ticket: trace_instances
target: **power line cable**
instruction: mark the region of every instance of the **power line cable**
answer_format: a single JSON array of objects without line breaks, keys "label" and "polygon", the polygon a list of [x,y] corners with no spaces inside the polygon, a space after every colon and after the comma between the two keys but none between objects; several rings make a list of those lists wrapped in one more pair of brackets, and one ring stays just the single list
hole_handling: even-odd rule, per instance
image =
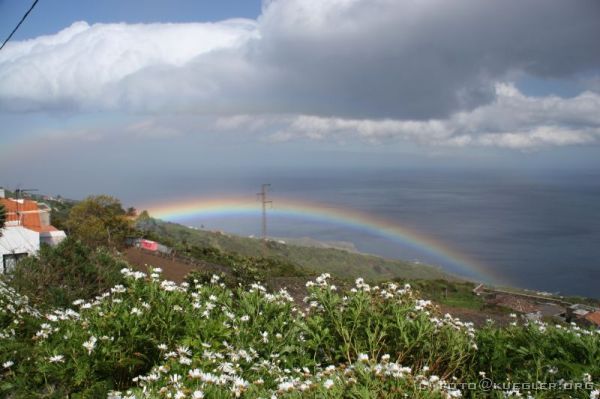
[{"label": "power line cable", "polygon": [[31,6],[28,10],[24,15],[16,26],[5,40],[1,46],[0,45],[0,50],[2,50],[6,44],[12,37],[34,8],[38,2],[40,0],[35,0]]}]

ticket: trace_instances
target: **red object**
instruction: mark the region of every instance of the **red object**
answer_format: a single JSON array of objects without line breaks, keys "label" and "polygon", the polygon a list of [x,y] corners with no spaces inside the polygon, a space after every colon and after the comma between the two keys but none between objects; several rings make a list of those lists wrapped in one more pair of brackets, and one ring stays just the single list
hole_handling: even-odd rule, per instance
[{"label": "red object", "polygon": [[153,241],[143,239],[140,243],[141,248],[146,250],[153,251],[157,251],[158,247],[158,243]]},{"label": "red object", "polygon": [[600,311],[596,311],[587,314],[584,316],[586,320],[587,320],[595,325],[600,327]]},{"label": "red object", "polygon": [[19,225],[28,229],[38,232],[44,232],[57,231],[57,229],[50,225],[43,225],[40,216],[41,210],[40,210],[36,201],[26,199],[22,199],[17,202],[16,200],[7,198],[0,198],[0,204],[4,205],[6,212],[6,222],[19,222]]}]

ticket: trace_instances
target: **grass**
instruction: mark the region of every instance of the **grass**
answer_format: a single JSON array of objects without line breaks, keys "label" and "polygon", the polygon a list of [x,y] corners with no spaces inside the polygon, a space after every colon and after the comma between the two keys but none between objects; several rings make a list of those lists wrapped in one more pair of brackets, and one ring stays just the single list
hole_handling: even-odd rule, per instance
[{"label": "grass", "polygon": [[413,287],[419,291],[422,297],[434,301],[434,302],[452,307],[479,310],[483,309],[487,304],[481,297],[474,294],[473,290],[477,284],[469,282],[451,281],[438,279],[434,280],[408,280],[398,279],[398,283],[410,283]]},{"label": "grass", "polygon": [[137,227],[151,238],[186,252],[190,247],[213,248],[225,253],[233,253],[243,256],[268,258],[287,263],[310,272],[321,273],[328,272],[340,278],[349,278],[353,279],[360,276],[373,281],[383,281],[396,278],[415,279],[436,279],[459,280],[437,267],[405,261],[386,259],[376,256],[350,252],[341,249],[306,247],[295,245],[286,245],[271,240],[266,246],[262,241],[256,239],[200,230],[196,230],[177,224],[149,218],[149,219],[138,220]]}]

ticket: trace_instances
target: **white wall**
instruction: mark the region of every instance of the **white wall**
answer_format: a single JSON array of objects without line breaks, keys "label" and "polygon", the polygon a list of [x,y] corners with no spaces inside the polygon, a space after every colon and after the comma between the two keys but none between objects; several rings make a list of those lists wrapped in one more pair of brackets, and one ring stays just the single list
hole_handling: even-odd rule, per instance
[{"label": "white wall", "polygon": [[66,238],[66,235],[64,231],[59,230],[57,231],[53,231],[40,233],[40,242],[44,244],[47,244],[51,246],[55,246],[57,245]]},{"label": "white wall", "polygon": [[27,253],[29,255],[33,255],[39,251],[40,245],[40,237],[39,233],[19,226],[15,226],[11,227],[5,227],[2,231],[2,235],[0,238],[0,272],[4,272],[3,261],[3,256],[9,254]]}]

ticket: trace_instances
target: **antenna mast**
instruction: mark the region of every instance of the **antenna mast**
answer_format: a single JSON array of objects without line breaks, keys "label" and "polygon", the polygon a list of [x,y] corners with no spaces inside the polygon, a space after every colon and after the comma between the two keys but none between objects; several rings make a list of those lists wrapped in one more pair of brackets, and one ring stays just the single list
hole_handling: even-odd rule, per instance
[{"label": "antenna mast", "polygon": [[16,209],[16,213],[17,223],[18,225],[22,225],[21,215],[19,209],[19,198],[20,196],[24,199],[25,194],[29,192],[38,191],[37,189],[23,189],[17,188],[16,190],[15,188]]},{"label": "antenna mast", "polygon": [[262,204],[262,238],[265,242],[267,239],[267,217],[266,208],[267,204],[272,204],[272,200],[267,200],[267,190],[272,185],[268,184],[262,184],[262,188],[260,193],[257,193],[257,195],[260,199]]}]

